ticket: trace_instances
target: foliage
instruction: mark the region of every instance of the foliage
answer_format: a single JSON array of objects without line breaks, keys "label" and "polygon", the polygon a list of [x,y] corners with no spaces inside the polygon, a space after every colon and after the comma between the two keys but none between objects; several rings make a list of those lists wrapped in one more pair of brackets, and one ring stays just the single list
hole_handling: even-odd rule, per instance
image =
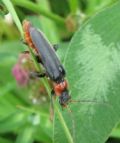
[{"label": "foliage", "polygon": [[[0,27],[1,25],[0,34],[0,70],[1,68],[0,84],[0,142],[5,143],[30,143],[37,142],[52,143],[50,142],[61,143],[63,142],[68,143],[104,143],[110,136],[120,138],[119,131],[120,133],[120,128],[119,124],[114,130],[114,128],[119,122],[119,104],[120,100],[119,95],[119,80],[120,76],[119,71],[120,71],[119,56],[120,56],[119,49],[119,38],[120,36],[119,31],[120,15],[119,11],[120,7],[120,2],[114,3],[118,0],[93,0],[89,1],[79,0],[63,0],[59,1],[51,0],[38,0],[34,1],[24,0],[19,1],[17,0],[3,0],[0,3]],[[62,110],[57,100],[55,102],[55,116],[53,122],[50,119],[50,101],[49,97],[51,88],[48,83],[48,79],[43,79],[31,80],[29,84],[21,87],[17,85],[12,73],[12,69],[18,60],[19,54],[28,48],[24,45],[23,45],[20,39],[23,38],[23,31],[20,23],[25,19],[30,20],[34,26],[39,28],[45,33],[52,44],[59,43],[59,48],[57,53],[65,67],[67,74],[67,78],[69,82],[69,87],[71,94],[74,103],[69,103],[69,108]],[[15,24],[7,23],[3,17],[7,10],[11,13]],[[40,68],[36,61],[34,61],[36,69],[40,71]],[[105,8],[101,13],[97,12],[104,8]],[[90,16],[97,14],[93,18],[89,18]],[[34,60],[33,54],[32,56],[33,60]]]}]

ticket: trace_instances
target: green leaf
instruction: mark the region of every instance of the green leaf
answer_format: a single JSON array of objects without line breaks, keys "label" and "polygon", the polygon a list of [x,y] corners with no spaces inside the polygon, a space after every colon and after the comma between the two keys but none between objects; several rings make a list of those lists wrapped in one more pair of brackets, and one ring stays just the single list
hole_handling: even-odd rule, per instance
[{"label": "green leaf", "polygon": [[28,115],[23,112],[15,111],[17,112],[14,112],[10,114],[7,114],[9,115],[0,119],[0,133],[2,133],[10,131],[22,126],[25,122],[26,120],[25,121],[26,117],[26,115]]},{"label": "green leaf", "polygon": [[15,41],[7,41],[2,44],[0,50],[0,54],[4,53],[13,54],[13,57],[15,53],[16,54],[18,55],[20,51],[21,53],[22,49],[24,51],[25,50],[25,46],[23,46],[22,40],[21,42],[19,38],[18,42],[17,40]]},{"label": "green leaf", "polygon": [[119,128],[115,128],[115,130],[114,128],[110,136],[110,137],[115,138],[120,138],[120,129]]},{"label": "green leaf", "polygon": [[1,137],[0,138],[0,142],[3,143],[13,143],[13,142],[5,138]]},{"label": "green leaf", "polygon": [[[71,112],[68,112],[69,109],[63,109],[65,110],[60,112],[63,114],[64,121],[56,114],[54,126],[54,142],[61,143],[63,142],[68,143],[103,143],[106,141],[115,125],[119,122],[120,116],[120,55],[120,1],[115,5],[105,10],[98,14],[90,20],[83,26],[82,26],[74,36],[67,50],[67,53],[65,57],[65,67],[69,84],[70,93],[72,97],[72,100],[82,101],[81,102],[69,103],[69,107],[71,110]],[[64,122],[64,126],[60,123]]]},{"label": "green leaf", "polygon": [[24,128],[18,136],[16,142],[14,143],[33,143],[33,139],[34,141],[33,136],[34,131],[35,129],[31,126],[27,126],[29,127]]}]

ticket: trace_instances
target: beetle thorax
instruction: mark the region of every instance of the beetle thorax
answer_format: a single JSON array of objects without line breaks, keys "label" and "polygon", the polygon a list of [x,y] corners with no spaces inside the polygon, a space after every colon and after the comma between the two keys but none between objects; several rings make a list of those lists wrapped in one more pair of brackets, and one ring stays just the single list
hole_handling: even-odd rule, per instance
[{"label": "beetle thorax", "polygon": [[62,92],[66,89],[67,89],[67,81],[65,80],[59,83],[55,83],[53,84],[55,93],[57,96],[60,96]]}]

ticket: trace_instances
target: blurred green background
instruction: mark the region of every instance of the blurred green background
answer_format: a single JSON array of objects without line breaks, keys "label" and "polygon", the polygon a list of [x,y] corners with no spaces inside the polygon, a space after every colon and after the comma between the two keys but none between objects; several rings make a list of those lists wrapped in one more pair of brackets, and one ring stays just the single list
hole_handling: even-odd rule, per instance
[{"label": "blurred green background", "polygon": [[[40,80],[38,79],[31,79],[24,85],[18,84],[14,77],[12,73],[13,67],[20,61],[19,56],[21,52],[29,49],[23,43],[19,32],[12,18],[4,4],[0,0],[0,143],[52,143],[52,135],[53,129],[52,122],[50,119],[50,101],[48,96]],[[72,37],[76,30],[95,14],[103,9],[108,7],[114,4],[118,0],[43,0],[11,0],[17,13],[19,18],[20,18],[21,22],[26,19],[31,21],[35,27],[37,27],[43,31],[52,44],[58,44],[60,48],[58,50],[58,54],[62,61],[64,57],[65,51]],[[113,131],[112,136],[108,141],[108,143],[120,143],[119,139],[120,135],[118,135],[119,131],[119,127]]]}]

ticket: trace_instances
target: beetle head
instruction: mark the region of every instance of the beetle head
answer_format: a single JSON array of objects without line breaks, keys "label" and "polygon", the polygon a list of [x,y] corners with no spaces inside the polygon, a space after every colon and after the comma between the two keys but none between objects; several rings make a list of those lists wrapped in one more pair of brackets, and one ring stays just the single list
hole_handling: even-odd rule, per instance
[{"label": "beetle head", "polygon": [[71,98],[70,94],[69,96],[69,91],[67,89],[63,91],[59,97],[59,102],[62,107],[66,107],[69,102],[69,101]]}]

